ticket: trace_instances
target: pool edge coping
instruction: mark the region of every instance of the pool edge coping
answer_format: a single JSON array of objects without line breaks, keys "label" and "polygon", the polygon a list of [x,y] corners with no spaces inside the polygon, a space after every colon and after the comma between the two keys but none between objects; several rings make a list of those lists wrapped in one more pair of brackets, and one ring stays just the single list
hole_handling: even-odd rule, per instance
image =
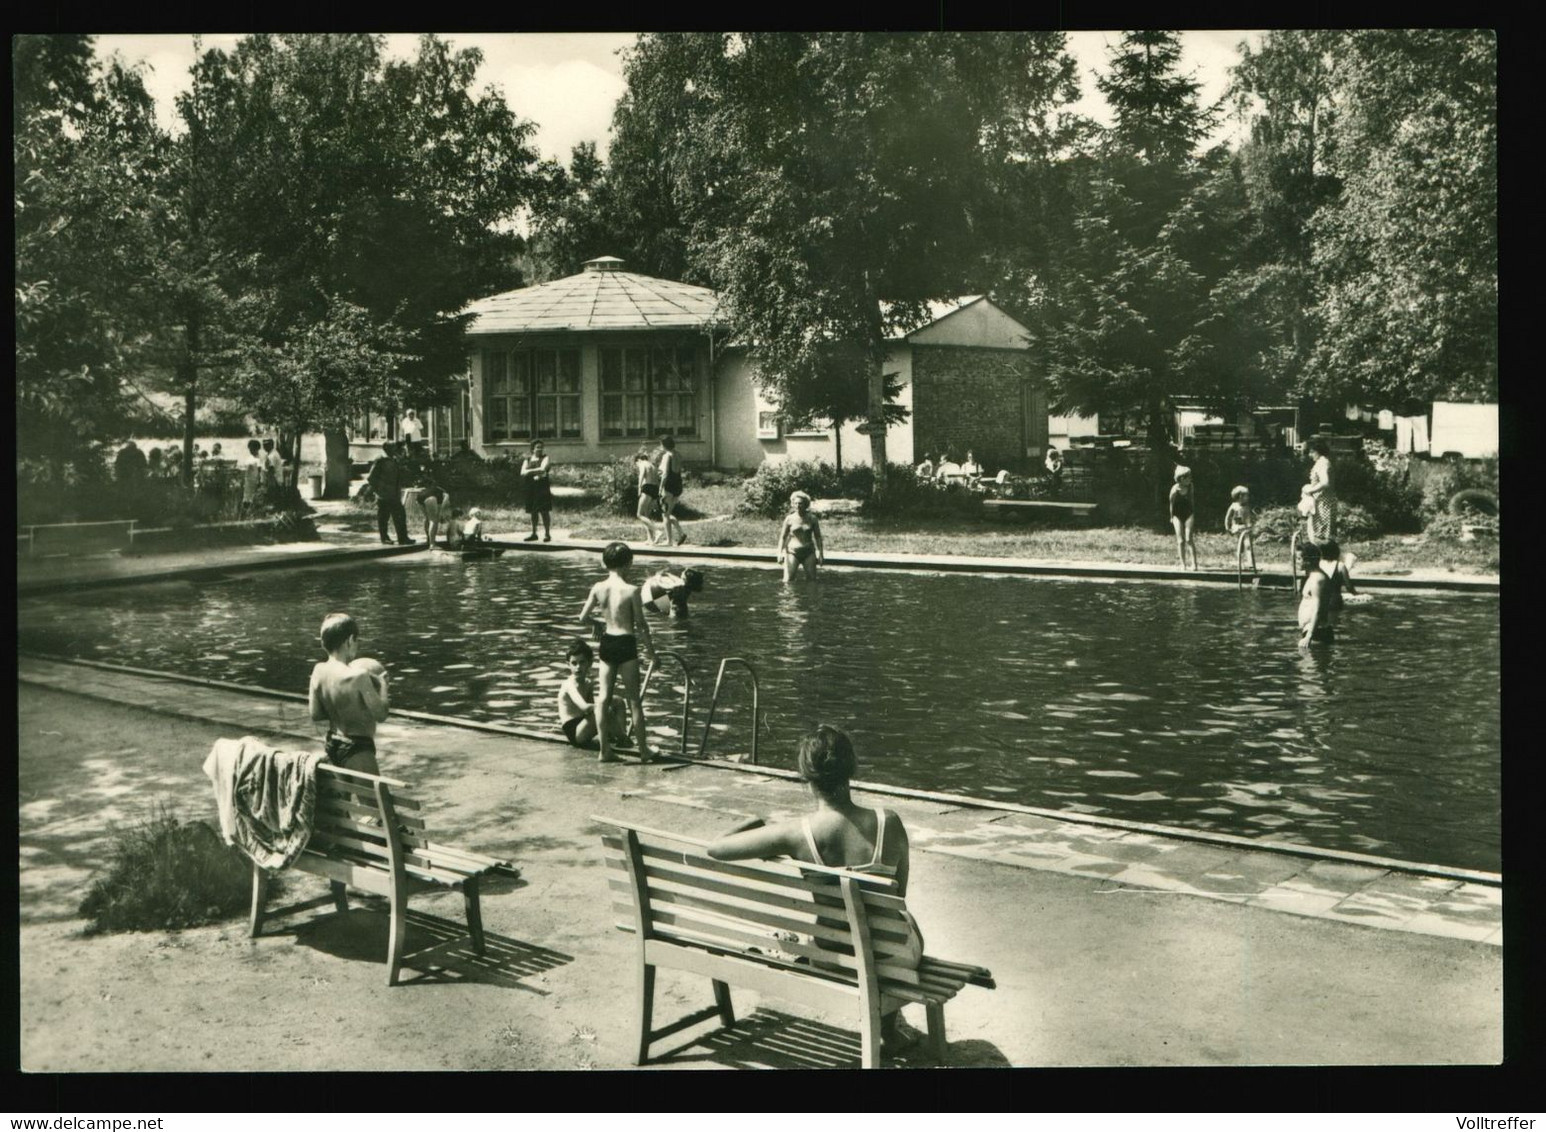
[{"label": "pool edge coping", "polygon": [[[1351,851],[1252,839],[1235,834],[1198,830],[1100,815],[1073,813],[1017,803],[854,779],[853,789],[873,794],[1010,814],[1020,814],[1073,825],[1088,825],[1231,849],[1328,861],[1414,875],[1430,876],[1500,888],[1505,884],[1502,873],[1410,861]],[[186,684],[293,702],[306,702],[305,694],[94,660],[20,651],[19,656],[49,663],[91,668],[165,682]],[[393,715],[419,722],[558,744],[568,743],[564,735],[409,709],[393,708]],[[787,780],[798,779],[797,771],[725,759],[709,759],[662,754],[663,771],[697,765]]]}]

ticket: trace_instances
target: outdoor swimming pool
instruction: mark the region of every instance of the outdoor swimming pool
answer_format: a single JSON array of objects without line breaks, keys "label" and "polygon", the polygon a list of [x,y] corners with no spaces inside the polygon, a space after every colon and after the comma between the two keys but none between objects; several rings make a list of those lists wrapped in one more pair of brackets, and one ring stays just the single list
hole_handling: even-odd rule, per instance
[{"label": "outdoor swimming pool", "polygon": [[[771,570],[708,563],[706,588],[683,623],[651,616],[657,647],[682,653],[694,677],[694,753],[718,660],[727,655],[747,656],[758,669],[765,722],[760,753],[763,764],[792,767],[795,739],[817,721],[843,726],[855,739],[864,779],[1047,807],[1486,870],[1500,870],[1500,609],[1496,597],[1378,592],[1373,603],[1346,611],[1336,645],[1307,654],[1294,646],[1293,603],[1284,590],[859,570],[826,572],[818,586],[785,589]],[[595,554],[511,554],[490,562],[423,554],[353,566],[252,574],[215,582],[180,581],[19,601],[19,647],[302,692],[319,651],[315,633],[324,613],[346,609],[361,621],[363,651],[388,665],[396,706],[551,730],[566,641],[580,632],[574,617],[601,570]],[[729,675],[710,755],[749,750],[749,692]],[[680,701],[675,668],[663,668],[648,702],[656,745],[673,751]],[[640,580],[653,560],[643,556],[631,571]]]}]

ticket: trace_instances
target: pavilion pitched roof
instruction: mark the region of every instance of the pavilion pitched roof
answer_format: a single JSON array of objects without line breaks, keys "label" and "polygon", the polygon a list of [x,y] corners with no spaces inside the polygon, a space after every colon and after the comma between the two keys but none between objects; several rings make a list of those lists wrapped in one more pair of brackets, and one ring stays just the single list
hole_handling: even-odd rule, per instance
[{"label": "pavilion pitched roof", "polygon": [[466,332],[477,335],[513,333],[701,329],[715,320],[718,299],[711,289],[620,270],[624,261],[608,256],[588,261],[581,273],[546,283],[484,298],[469,304],[467,309],[474,317]]}]

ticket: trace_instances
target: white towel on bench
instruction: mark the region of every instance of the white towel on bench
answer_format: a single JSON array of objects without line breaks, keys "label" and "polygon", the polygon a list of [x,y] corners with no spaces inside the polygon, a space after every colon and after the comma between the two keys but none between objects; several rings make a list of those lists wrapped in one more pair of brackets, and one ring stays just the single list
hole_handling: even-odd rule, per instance
[{"label": "white towel on bench", "polygon": [[319,752],[287,752],[273,749],[250,735],[239,740],[219,739],[214,744],[202,767],[214,785],[222,835],[227,844],[237,845],[258,865],[274,871],[288,866],[302,853],[311,835],[316,798],[315,767],[325,756]]}]

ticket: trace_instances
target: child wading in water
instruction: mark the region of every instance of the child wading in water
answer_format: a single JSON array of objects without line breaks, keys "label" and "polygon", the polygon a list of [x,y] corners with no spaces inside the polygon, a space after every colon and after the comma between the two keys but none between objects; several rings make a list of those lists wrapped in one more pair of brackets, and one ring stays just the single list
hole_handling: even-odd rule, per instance
[{"label": "child wading in water", "polygon": [[1254,539],[1252,529],[1253,521],[1248,488],[1243,485],[1234,487],[1231,493],[1232,503],[1226,512],[1225,521],[1226,531],[1232,535],[1238,535],[1237,550],[1237,563],[1248,548],[1253,573],[1258,572],[1254,553]]},{"label": "child wading in water", "polygon": [[[561,727],[568,741],[575,747],[592,748],[597,738],[597,731],[593,693],[593,651],[585,641],[575,640],[565,654],[570,674],[560,688],[557,699],[557,708]],[[626,727],[621,703],[613,699],[610,714],[613,744],[626,742]]]},{"label": "child wading in water", "polygon": [[580,622],[587,625],[594,615],[604,622],[599,644],[600,668],[599,692],[595,710],[596,725],[600,738],[600,762],[617,761],[612,752],[610,729],[605,726],[615,687],[619,682],[633,722],[635,738],[641,762],[650,762],[655,754],[649,747],[639,688],[639,650],[641,641],[646,655],[653,664],[655,655],[638,587],[631,584],[623,577],[623,571],[632,563],[633,553],[626,543],[614,541],[604,548],[601,558],[610,575],[593,586],[580,613]]},{"label": "child wading in water", "polygon": [[1194,516],[1192,474],[1188,467],[1176,466],[1174,473],[1174,482],[1169,495],[1169,511],[1171,523],[1176,535],[1181,568],[1186,569],[1186,548],[1190,546],[1192,554],[1192,569],[1199,569],[1193,530]]}]

